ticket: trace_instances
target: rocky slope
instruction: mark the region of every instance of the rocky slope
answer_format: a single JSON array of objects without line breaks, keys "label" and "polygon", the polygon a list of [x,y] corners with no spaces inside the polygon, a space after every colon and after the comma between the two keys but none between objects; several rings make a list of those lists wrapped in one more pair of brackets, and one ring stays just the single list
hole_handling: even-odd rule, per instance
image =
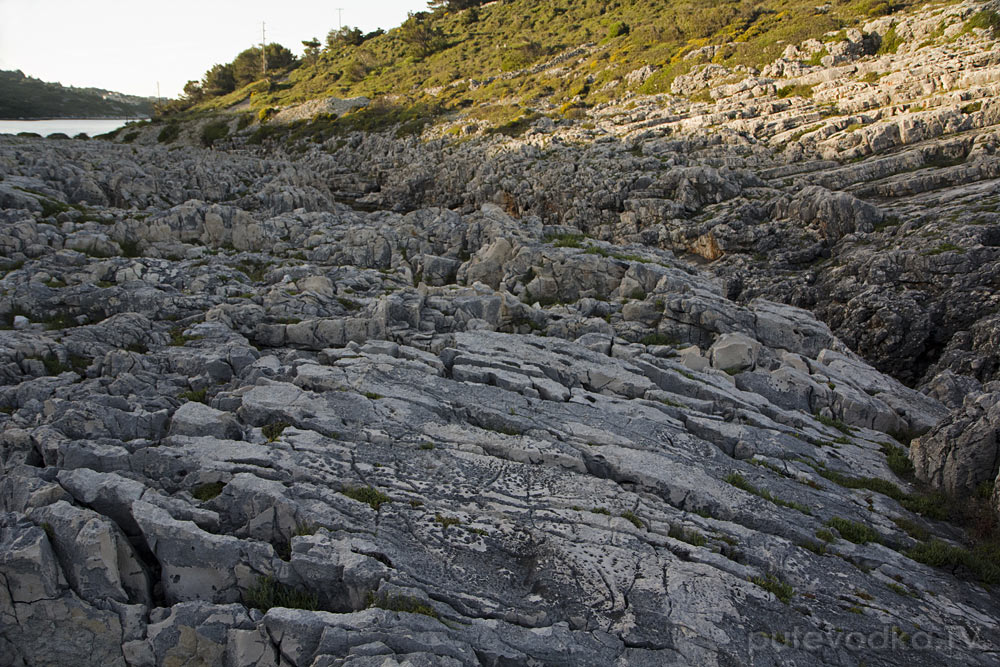
[{"label": "rocky slope", "polygon": [[[726,72],[708,62],[677,82],[677,96],[621,100],[574,119],[539,118],[522,136],[506,137],[460,119],[409,137],[392,132],[246,144],[255,127],[203,150],[197,124],[181,128],[178,145],[157,145],[163,126],[133,128],[127,143],[0,139],[0,540],[0,663],[144,665],[478,665],[995,664],[998,658],[997,547],[985,537],[999,512],[997,280],[996,44],[985,31],[964,26],[985,5],[968,3],[883,19],[828,45],[793,45],[764,72]],[[895,53],[873,54],[890,29],[906,38]],[[713,103],[681,96],[708,87]],[[976,525],[955,524],[972,507]]]},{"label": "rocky slope", "polygon": [[901,452],[887,432],[924,431],[948,414],[945,406],[868,367],[806,311],[760,299],[742,306],[668,251],[594,243],[584,250],[571,230],[485,204],[477,211],[360,212],[335,202],[329,183],[302,164],[206,151],[7,139],[2,142],[5,273],[0,308],[12,328],[2,332],[2,430],[0,635],[11,664],[62,663],[84,653],[93,664],[455,664],[854,664],[857,654],[846,638],[874,647],[883,635],[896,649],[866,653],[867,664],[904,664],[918,654],[982,665],[996,660],[997,600],[978,583],[992,573],[921,565],[930,536],[960,543],[964,535],[939,517],[935,502],[887,467]]},{"label": "rocky slope", "polygon": [[[812,310],[849,346],[880,369],[913,386],[922,386],[946,369],[986,382],[1000,378],[997,303],[1000,249],[997,139],[1000,50],[992,32],[974,26],[979,15],[998,9],[997,3],[966,2],[878,18],[860,27],[786,48],[784,56],[761,70],[722,67],[712,60],[723,44],[688,52],[694,71],[673,81],[673,95],[626,97],[588,109],[536,106],[541,116],[520,136],[511,138],[464,114],[413,137],[389,133],[335,135],[320,143],[268,140],[266,151],[282,150],[335,184],[335,198],[361,207],[409,211],[433,205],[473,212],[484,202],[497,203],[514,216],[535,215],[548,224],[571,224],[595,239],[659,247],[711,261],[709,270],[723,280],[727,296],[745,302],[760,296]],[[156,143],[160,125],[138,130],[135,141]],[[560,54],[543,74],[557,77],[568,61]],[[637,81],[656,73],[648,66],[631,74]]]}]

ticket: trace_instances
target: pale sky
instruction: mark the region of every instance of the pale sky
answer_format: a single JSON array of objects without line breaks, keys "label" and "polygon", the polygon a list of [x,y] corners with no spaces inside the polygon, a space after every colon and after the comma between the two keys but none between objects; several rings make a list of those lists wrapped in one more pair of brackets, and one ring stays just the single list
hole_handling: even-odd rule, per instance
[{"label": "pale sky", "polygon": [[66,85],[101,88],[137,95],[156,96],[158,81],[162,97],[178,96],[187,80],[199,79],[212,65],[231,61],[239,52],[261,41],[261,23],[265,22],[267,41],[280,43],[300,55],[303,41],[315,37],[324,42],[329,29],[339,27],[337,7],[342,8],[343,25],[356,26],[367,32],[379,27],[387,30],[405,21],[407,12],[427,9],[425,0],[0,0],[0,70],[22,70],[26,75]]}]

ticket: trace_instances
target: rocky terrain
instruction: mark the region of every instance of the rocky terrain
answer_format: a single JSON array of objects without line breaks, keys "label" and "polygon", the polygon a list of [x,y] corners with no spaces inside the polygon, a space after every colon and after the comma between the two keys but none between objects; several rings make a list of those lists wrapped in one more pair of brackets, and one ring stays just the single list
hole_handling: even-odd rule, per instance
[{"label": "rocky terrain", "polygon": [[[987,31],[964,25],[984,5],[968,3],[882,19],[829,45],[790,45],[784,58],[760,72],[725,72],[708,63],[676,81],[676,95],[620,100],[575,119],[542,118],[513,138],[457,119],[412,135],[390,132],[248,143],[256,126],[202,149],[197,122],[183,128],[177,144],[160,145],[158,125],[137,128],[114,143],[0,138],[0,584],[0,664],[209,665],[830,665],[995,664],[1000,657],[999,549],[989,535],[1000,512],[998,270],[997,50]],[[890,27],[905,40],[894,53],[876,54]],[[706,87],[713,102],[690,99]]]}]

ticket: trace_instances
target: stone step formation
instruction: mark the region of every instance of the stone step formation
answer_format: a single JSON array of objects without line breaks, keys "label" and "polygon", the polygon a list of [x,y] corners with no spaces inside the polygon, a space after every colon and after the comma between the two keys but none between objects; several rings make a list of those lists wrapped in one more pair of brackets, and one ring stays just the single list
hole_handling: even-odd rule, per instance
[{"label": "stone step formation", "polygon": [[[878,19],[832,44],[797,44],[762,71],[730,71],[708,62],[675,82],[675,95],[618,100],[566,121],[543,118],[518,138],[430,125],[421,137],[357,133],[317,143],[243,143],[253,126],[208,149],[198,146],[199,120],[183,127],[175,145],[160,145],[156,124],[124,131],[115,142],[0,137],[0,465],[0,655],[2,664],[459,665],[995,664],[1000,649],[996,526],[1000,387],[997,285],[1000,240],[996,89],[1000,82],[996,40],[964,23],[988,4],[966,3]],[[890,27],[905,40],[893,54],[876,52]],[[683,97],[708,87],[713,103]]]}]

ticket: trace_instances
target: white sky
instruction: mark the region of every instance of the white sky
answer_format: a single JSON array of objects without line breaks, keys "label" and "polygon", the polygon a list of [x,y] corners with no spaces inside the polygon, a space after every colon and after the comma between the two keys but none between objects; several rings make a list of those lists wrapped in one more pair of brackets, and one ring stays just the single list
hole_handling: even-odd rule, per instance
[{"label": "white sky", "polygon": [[67,85],[102,88],[143,96],[156,96],[158,81],[162,97],[178,96],[187,80],[199,79],[212,65],[231,61],[239,52],[261,41],[261,23],[266,22],[267,41],[280,43],[300,55],[303,41],[315,37],[324,42],[329,29],[338,27],[338,7],[342,8],[343,25],[357,26],[367,32],[379,27],[390,29],[406,19],[407,12],[427,9],[425,0],[0,0],[0,70],[22,70],[26,75]]}]

